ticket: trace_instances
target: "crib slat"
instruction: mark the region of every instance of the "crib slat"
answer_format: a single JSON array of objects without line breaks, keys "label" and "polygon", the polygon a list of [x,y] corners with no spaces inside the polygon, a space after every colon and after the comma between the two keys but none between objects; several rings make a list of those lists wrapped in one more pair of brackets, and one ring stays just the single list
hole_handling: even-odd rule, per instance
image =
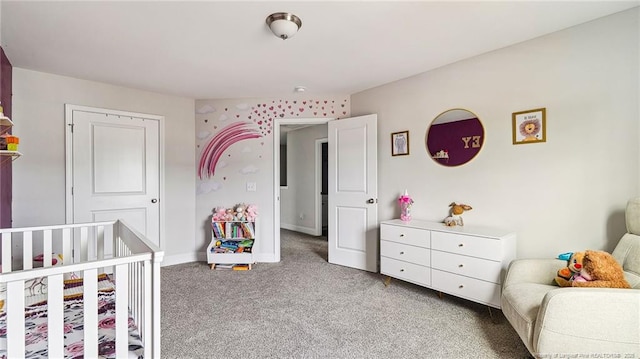
[{"label": "crib slat", "polygon": [[131,267],[130,276],[131,280],[130,287],[131,299],[129,305],[131,309],[134,314],[136,319],[139,318],[138,313],[139,306],[138,305],[138,296],[139,292],[135,290],[136,285],[139,281],[139,276],[137,263],[132,263],[130,267]]},{"label": "crib slat", "polygon": [[66,265],[71,264],[75,261],[73,261],[71,245],[71,228],[64,228],[62,231],[62,245],[63,263]]},{"label": "crib slat", "polygon": [[129,280],[128,281],[129,293],[131,293],[127,301],[127,304],[129,309],[132,313],[134,319],[136,314],[135,309],[134,303],[135,289],[134,291],[135,278],[134,263],[130,263],[128,266],[128,276]]},{"label": "crib slat", "polygon": [[51,358],[64,358],[64,310],[63,277],[62,273],[57,275],[52,275],[47,277],[48,279],[48,356]]},{"label": "crib slat", "polygon": [[154,258],[152,265],[153,265],[151,278],[152,282],[153,303],[151,307],[152,309],[152,328],[149,332],[153,347],[151,357],[161,358],[161,315],[160,311],[161,299],[160,297],[161,293],[161,289],[160,266],[162,258],[160,257],[159,261]]},{"label": "crib slat", "polygon": [[88,259],[88,228],[86,227],[81,227],[80,230],[81,235],[80,238],[80,262],[85,263]]},{"label": "crib slat", "polygon": [[[46,230],[44,231],[43,232],[43,267],[48,267],[52,266],[52,231],[50,230]],[[29,259],[24,259],[27,260]]]},{"label": "crib slat", "polygon": [[[153,337],[151,336],[152,332],[152,292],[151,269],[152,269],[150,261],[143,261],[144,277],[144,281],[143,286],[137,288],[139,290],[143,288],[142,292],[144,297],[143,312],[143,317],[137,321],[141,324],[140,332],[144,341],[144,358],[152,358],[152,352],[153,346],[151,345]],[[160,354],[156,354],[158,358]]]},{"label": "crib slat", "polygon": [[23,269],[33,269],[33,253],[32,232],[30,231],[24,232],[23,237],[23,259],[24,257],[23,265]]},{"label": "crib slat", "polygon": [[96,234],[95,227],[91,226],[93,227],[86,227],[87,229],[87,240],[86,244],[87,252],[87,260],[96,260],[96,253],[95,246]]},{"label": "crib slat", "polygon": [[11,233],[2,233],[2,273],[7,273],[12,271],[12,237]]},{"label": "crib slat", "polygon": [[114,232],[113,225],[109,225],[104,227],[105,251],[105,255],[110,258],[114,256],[114,248],[113,250],[114,242]]},{"label": "crib slat", "polygon": [[97,259],[100,260],[104,259],[104,227],[100,226],[102,227],[97,227],[97,236],[96,251]]},{"label": "crib slat", "polygon": [[116,265],[115,271],[116,279],[116,289],[115,308],[116,312],[115,316],[116,328],[116,348],[115,357],[120,358],[127,357],[128,349],[128,310],[127,301],[129,297],[128,289],[129,285],[128,276],[128,264]]},{"label": "crib slat", "polygon": [[7,312],[7,358],[21,358],[25,356],[25,320],[24,313],[25,309],[24,284],[24,280],[18,280],[7,283],[6,314]]},{"label": "crib slat", "polygon": [[145,271],[145,261],[137,263],[139,273],[138,280],[136,284],[136,290],[138,294],[138,322],[140,322],[142,327],[144,322],[145,317],[144,312],[145,306],[145,302],[146,293],[144,292],[145,288],[144,287],[147,280],[145,277],[146,272]]},{"label": "crib slat", "polygon": [[98,358],[98,322],[97,318],[98,308],[98,300],[97,269],[89,269],[83,271],[84,297],[84,358]]},{"label": "crib slat", "polygon": [[[104,236],[104,228],[103,226],[100,226],[96,227],[97,234],[96,241],[96,252],[97,260],[101,260],[105,258],[104,253],[104,241],[105,243]],[[100,268],[100,272],[103,273],[105,272],[105,268]]]}]

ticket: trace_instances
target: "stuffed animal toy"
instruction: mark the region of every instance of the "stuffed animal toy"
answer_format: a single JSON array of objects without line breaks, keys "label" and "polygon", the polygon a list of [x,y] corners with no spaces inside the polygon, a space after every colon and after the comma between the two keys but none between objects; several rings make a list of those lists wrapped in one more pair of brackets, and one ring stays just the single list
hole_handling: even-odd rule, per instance
[{"label": "stuffed animal toy", "polygon": [[450,226],[457,226],[455,225],[464,226],[463,220],[461,216],[464,211],[472,210],[472,207],[468,205],[464,204],[459,204],[453,201],[449,206],[451,207],[450,216],[444,219],[445,225]]},{"label": "stuffed animal toy", "polygon": [[246,215],[245,211],[246,205],[244,204],[238,204],[234,206],[234,220],[241,221],[247,220],[246,219]]},{"label": "stuffed animal toy", "polygon": [[224,207],[216,207],[214,210],[212,221],[223,221],[225,220],[226,210]]},{"label": "stuffed animal toy", "polygon": [[233,208],[229,208],[225,210],[227,211],[226,212],[224,218],[225,221],[233,221],[234,219],[234,210]]},{"label": "stuffed animal toy", "polygon": [[582,268],[582,263],[584,255],[584,252],[576,252],[572,253],[567,253],[559,255],[558,258],[563,259],[568,255],[567,266],[558,270],[555,278],[555,282],[561,287],[568,287],[572,286],[572,281],[580,277],[580,272]]},{"label": "stuffed animal toy", "polygon": [[610,253],[599,251],[587,250],[584,255],[582,268],[580,272],[581,278],[577,278],[572,281],[572,287],[593,287],[616,288],[630,288],[629,284],[625,279],[623,270],[621,266]]},{"label": "stuffed animal toy", "polygon": [[251,222],[255,221],[256,217],[258,216],[257,207],[257,206],[253,204],[249,204],[246,208],[246,217],[247,221],[251,221]]}]

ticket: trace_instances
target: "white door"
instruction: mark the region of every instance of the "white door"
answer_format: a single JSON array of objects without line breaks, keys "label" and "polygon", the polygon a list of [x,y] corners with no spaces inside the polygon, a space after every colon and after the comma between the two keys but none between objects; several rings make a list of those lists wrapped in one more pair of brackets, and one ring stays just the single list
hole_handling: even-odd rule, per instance
[{"label": "white door", "polygon": [[329,153],[329,204],[328,261],[332,263],[373,272],[377,272],[378,251],[377,186],[377,114],[331,121],[328,123]]},{"label": "white door", "polygon": [[71,168],[67,175],[71,178],[70,188],[71,208],[67,210],[67,220],[76,223],[122,219],[160,247],[160,221],[159,190],[160,173],[159,142],[159,117],[155,116],[74,106],[67,106],[67,135],[70,140],[67,144],[67,161]]}]

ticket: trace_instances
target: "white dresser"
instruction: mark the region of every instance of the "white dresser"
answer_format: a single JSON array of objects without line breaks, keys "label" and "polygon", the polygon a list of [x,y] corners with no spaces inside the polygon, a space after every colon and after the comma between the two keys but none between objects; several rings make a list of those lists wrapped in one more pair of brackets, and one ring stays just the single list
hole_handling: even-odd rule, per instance
[{"label": "white dresser", "polygon": [[515,258],[516,244],[516,233],[482,226],[447,227],[443,223],[415,220],[406,223],[399,220],[382,221],[380,225],[380,270],[382,274],[494,307],[500,308],[501,283],[509,263]]}]

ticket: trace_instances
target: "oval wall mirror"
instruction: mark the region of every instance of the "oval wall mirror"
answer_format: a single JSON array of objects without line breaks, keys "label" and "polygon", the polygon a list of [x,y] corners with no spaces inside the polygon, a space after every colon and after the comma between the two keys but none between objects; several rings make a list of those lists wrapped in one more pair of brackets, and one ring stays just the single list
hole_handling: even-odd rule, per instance
[{"label": "oval wall mirror", "polygon": [[438,163],[445,166],[458,166],[467,163],[479,153],[482,147],[484,140],[484,129],[481,122],[473,112],[463,109],[450,109],[438,115],[431,123],[427,131],[425,142],[427,151],[432,159]]}]

